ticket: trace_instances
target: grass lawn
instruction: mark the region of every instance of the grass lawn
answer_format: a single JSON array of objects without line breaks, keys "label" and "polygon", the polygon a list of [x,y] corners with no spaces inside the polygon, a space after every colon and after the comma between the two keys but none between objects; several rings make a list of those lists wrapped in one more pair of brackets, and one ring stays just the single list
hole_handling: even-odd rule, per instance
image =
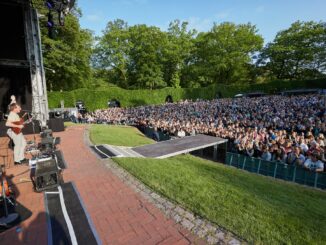
[{"label": "grass lawn", "polygon": [[256,175],[188,155],[161,160],[155,159],[117,158],[113,160],[119,164],[150,187],[191,210],[195,213],[205,217],[250,242],[262,244],[325,244],[326,238],[326,192],[314,190],[291,184],[273,180],[265,177]]},{"label": "grass lawn", "polygon": [[[153,159],[127,158],[118,158],[114,159],[117,163],[153,189],[196,213],[229,230],[251,243],[260,244],[325,244],[326,238],[326,192],[316,190],[276,180],[246,172],[220,164],[215,163],[188,155],[184,155],[163,160]],[[116,139],[118,145],[136,145],[137,141],[133,141],[133,137],[143,139],[139,132],[128,127],[109,127],[104,130],[96,126],[92,131],[101,136],[93,137],[97,141],[100,137],[102,143],[108,143],[113,144]],[[147,143],[139,139],[140,144]],[[104,141],[107,136],[109,141]]]},{"label": "grass lawn", "polygon": [[64,122],[64,126],[67,127],[78,125],[78,124],[71,122]]},{"label": "grass lawn", "polygon": [[126,146],[130,147],[148,144],[155,142],[145,136],[137,129],[133,127],[125,126],[121,126],[103,125],[99,124],[97,125],[92,125],[90,129],[90,138],[93,144],[105,144],[121,146]]}]

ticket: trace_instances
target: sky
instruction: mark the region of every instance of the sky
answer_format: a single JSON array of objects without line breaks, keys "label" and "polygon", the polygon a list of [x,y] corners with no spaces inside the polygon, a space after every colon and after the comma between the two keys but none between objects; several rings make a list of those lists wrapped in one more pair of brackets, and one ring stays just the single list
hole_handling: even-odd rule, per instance
[{"label": "sky", "polygon": [[103,30],[108,22],[117,19],[122,19],[130,25],[141,24],[160,27],[163,30],[167,30],[170,22],[176,19],[189,22],[189,28],[194,28],[199,31],[209,31],[214,23],[221,23],[227,21],[240,24],[249,22],[256,25],[258,29],[258,33],[262,35],[266,43],[273,40],[278,31],[286,29],[294,22],[298,20],[303,21],[326,21],[326,0],[78,0],[78,6],[81,8],[83,15],[80,21],[82,27],[94,31],[97,36],[101,35]]}]

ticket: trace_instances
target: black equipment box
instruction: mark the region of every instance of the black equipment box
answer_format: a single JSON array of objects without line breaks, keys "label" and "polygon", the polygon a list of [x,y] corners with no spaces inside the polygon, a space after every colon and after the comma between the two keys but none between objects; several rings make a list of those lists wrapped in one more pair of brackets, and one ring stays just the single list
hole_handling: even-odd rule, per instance
[{"label": "black equipment box", "polygon": [[56,187],[60,184],[60,176],[58,167],[56,162],[53,158],[49,160],[41,161],[36,163],[35,177],[36,191],[40,192],[49,189]]}]

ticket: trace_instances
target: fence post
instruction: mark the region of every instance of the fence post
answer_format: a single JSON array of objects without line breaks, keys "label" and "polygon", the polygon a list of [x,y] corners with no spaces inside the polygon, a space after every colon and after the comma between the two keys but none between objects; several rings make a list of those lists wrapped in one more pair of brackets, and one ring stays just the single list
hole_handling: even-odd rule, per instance
[{"label": "fence post", "polygon": [[315,173],[314,187],[316,188],[317,187],[318,177],[318,172]]},{"label": "fence post", "polygon": [[217,161],[217,145],[214,145],[213,159],[216,161]]},{"label": "fence post", "polygon": [[296,171],[297,167],[295,166],[294,168],[293,177],[292,181],[295,182],[296,176]]},{"label": "fence post", "polygon": [[233,156],[234,156],[232,152],[230,159],[229,165],[232,166]]},{"label": "fence post", "polygon": [[261,164],[261,159],[259,159],[259,162],[257,172],[259,175]]},{"label": "fence post", "polygon": [[243,163],[242,169],[244,170],[247,158],[248,157],[245,157]]},{"label": "fence post", "polygon": [[200,156],[203,157],[204,157],[204,149],[201,149],[200,152]]},{"label": "fence post", "polygon": [[274,173],[274,178],[276,178],[276,174],[278,165],[278,163],[275,164]]}]

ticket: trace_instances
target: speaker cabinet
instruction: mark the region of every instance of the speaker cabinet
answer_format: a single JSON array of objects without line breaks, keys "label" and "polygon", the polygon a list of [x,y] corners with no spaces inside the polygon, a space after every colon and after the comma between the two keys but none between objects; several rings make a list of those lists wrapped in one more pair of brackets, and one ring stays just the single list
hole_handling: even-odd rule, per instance
[{"label": "speaker cabinet", "polygon": [[39,162],[36,164],[35,177],[36,191],[39,192],[56,187],[60,184],[60,176],[56,161],[53,159],[48,160]]},{"label": "speaker cabinet", "polygon": [[60,132],[64,131],[64,120],[61,118],[51,118],[50,120],[49,118],[48,124],[49,128],[54,132]]}]

